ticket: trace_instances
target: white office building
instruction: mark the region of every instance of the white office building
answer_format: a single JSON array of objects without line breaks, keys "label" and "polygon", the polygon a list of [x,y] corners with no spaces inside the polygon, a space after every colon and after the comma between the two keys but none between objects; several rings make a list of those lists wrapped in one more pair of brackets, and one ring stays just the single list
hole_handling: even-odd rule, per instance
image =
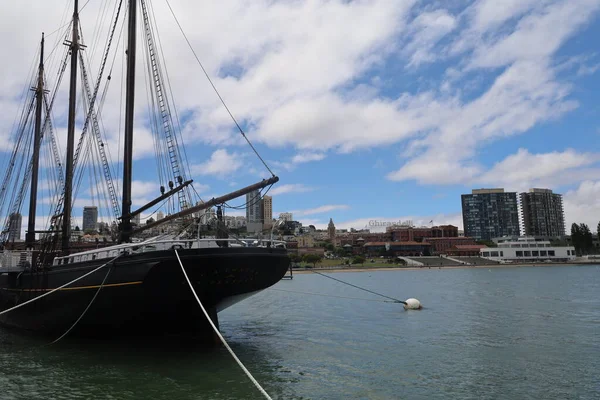
[{"label": "white office building", "polygon": [[573,260],[576,256],[574,246],[553,246],[549,240],[537,240],[533,237],[520,237],[518,238],[511,238],[494,240],[499,244],[497,248],[489,247],[480,249],[480,256],[484,258],[496,261],[513,262],[533,262],[556,261],[566,261]]}]

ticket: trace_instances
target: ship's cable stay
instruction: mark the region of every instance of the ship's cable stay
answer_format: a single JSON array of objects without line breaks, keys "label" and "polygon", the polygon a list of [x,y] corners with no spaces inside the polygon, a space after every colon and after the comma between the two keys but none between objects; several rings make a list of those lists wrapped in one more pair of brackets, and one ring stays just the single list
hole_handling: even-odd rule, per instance
[{"label": "ship's cable stay", "polygon": [[[162,146],[161,147],[160,129],[157,114],[153,111],[156,110],[155,92],[149,88],[152,86],[150,82],[152,74],[151,69],[151,63],[147,62],[144,70],[144,75],[147,103],[147,110],[150,121],[149,125],[152,136],[155,156],[158,180],[159,184],[164,188],[168,180],[167,176],[168,172],[166,165],[168,165],[168,161]],[[143,46],[142,49],[146,58],[149,59],[147,46]]]},{"label": "ship's cable stay", "polygon": [[407,306],[407,302],[388,296],[378,293],[362,287],[349,283],[322,273],[312,270],[311,272],[315,273],[319,275],[323,276],[336,281],[350,286],[370,293],[386,298],[392,300],[397,303],[401,303]]},{"label": "ship's cable stay", "polygon": [[51,341],[50,345],[55,344],[61,340],[68,335],[85,315],[94,302],[100,292],[103,288],[113,268],[114,264],[115,263],[111,263],[111,267],[108,270],[103,280],[90,301],[87,306],[82,313],[69,329],[62,334],[62,335],[52,342]]},{"label": "ship's cable stay", "polygon": [[94,29],[91,37],[92,39],[90,42],[90,58],[93,59],[96,54],[97,49],[100,47],[99,43],[102,32],[102,27],[105,26],[107,16],[109,15],[108,12],[110,8],[110,2],[107,0],[102,0],[101,4],[97,8],[101,11],[96,13],[96,21],[94,25]]},{"label": "ship's cable stay", "polygon": [[190,289],[202,311],[213,329],[215,333],[219,338],[223,344],[244,372],[256,387],[263,395],[267,399],[272,400],[269,395],[263,388],[241,361],[233,351],[218,329],[213,322],[199,298],[186,272],[180,257],[176,248],[173,248],[184,276],[188,284]]},{"label": "ship's cable stay", "polygon": [[[20,95],[19,96],[18,104],[22,104],[20,111],[16,113],[9,132],[18,132],[17,128],[23,126],[24,117],[26,113],[29,114],[28,107],[34,107],[35,103],[35,97],[31,93],[32,86],[36,79],[34,72],[38,65],[39,51],[32,60],[27,77],[30,78],[26,80]],[[2,170],[6,170],[10,164],[11,159],[8,164],[5,164],[6,158],[3,158],[2,166]]]},{"label": "ship's cable stay", "polygon": [[[88,117],[86,121],[92,120],[91,121],[93,136],[101,161],[105,183],[112,206],[113,213],[115,220],[120,214],[120,208],[115,187],[113,181],[109,161],[105,151],[104,141],[101,132],[97,115],[94,109],[94,104],[99,84],[97,86],[93,95],[90,92],[89,82],[87,76],[87,70],[85,67],[82,56],[80,58],[81,70],[83,85],[82,85],[85,89],[84,101],[87,101]],[[82,141],[88,127],[84,125],[84,129],[82,132],[81,139]]]},{"label": "ship's cable stay", "polygon": [[[152,117],[157,128],[157,133],[160,131],[163,137],[160,141],[164,140],[166,151],[162,154],[165,159],[163,163],[170,166],[171,171],[168,175],[173,178],[168,183],[170,189],[174,183],[180,183],[186,179],[186,173],[182,169],[182,156],[180,151],[177,137],[178,132],[175,129],[171,107],[168,100],[168,94],[170,87],[164,77],[166,69],[164,65],[164,61],[159,60],[158,47],[155,31],[158,27],[152,26],[150,12],[146,0],[141,0],[143,26],[146,39],[146,47],[145,52],[148,64],[147,65],[149,77],[154,91],[152,97],[153,109],[158,115]],[[186,209],[191,201],[188,190],[182,190],[177,193],[179,202],[180,209]],[[168,182],[164,181],[162,182],[163,186]],[[159,153],[156,158],[161,158]]]},{"label": "ship's cable stay", "polygon": [[223,98],[217,89],[215,85],[201,62],[183,29],[181,25],[170,4],[169,0],[165,0],[168,7],[173,17],[189,47],[207,79],[221,102],[237,128],[243,137],[264,166],[274,178],[275,175],[267,164],[250,141],[238,122],[226,104]]},{"label": "ship's cable stay", "polygon": [[[116,191],[114,186],[109,162],[104,149],[103,139],[98,122],[98,117],[95,111],[96,101],[113,40],[122,6],[122,0],[121,0],[116,10],[116,14],[105,49],[101,65],[100,71],[97,78],[93,93],[91,91],[86,67],[81,53],[79,58],[83,85],[85,90],[85,97],[89,102],[87,115],[74,158],[74,168],[76,168],[84,137],[91,121],[93,132],[97,141],[100,154],[103,164],[103,170],[112,204],[114,213],[116,219],[120,214],[120,209],[117,198]],[[107,79],[107,85],[111,80]]]},{"label": "ship's cable stay", "polygon": [[[7,202],[13,181],[14,177],[19,175],[18,165],[20,165],[19,159],[21,159],[23,155],[23,149],[28,147],[24,147],[23,142],[25,138],[28,122],[35,106],[35,98],[32,96],[28,107],[24,107],[22,112],[21,121],[18,127],[15,131],[14,138],[14,143],[13,150],[6,169],[5,174],[0,191],[0,211],[2,215],[6,215],[6,219],[1,236],[2,242],[4,242],[4,237],[7,232],[9,222],[9,218],[8,214],[5,210],[12,207],[12,201]],[[17,167],[17,171],[15,175],[15,167]]]},{"label": "ship's cable stay", "polygon": [[326,297],[338,298],[345,299],[358,300],[375,302],[392,303],[399,303],[395,300],[384,300],[372,299],[343,296],[333,295],[320,293],[308,292],[289,290],[273,288],[268,289],[281,292],[301,294],[306,295],[310,295]]},{"label": "ship's cable stay", "polygon": [[[163,60],[164,74],[166,77],[166,89],[170,98],[171,105],[172,103],[175,116],[175,121],[177,129],[175,131],[176,135],[178,135],[183,143],[183,137],[182,132],[183,132],[180,121],[169,75],[166,62],[167,59],[164,54],[162,44],[158,30],[158,24],[156,20],[156,15],[151,1],[149,1],[150,14],[156,34],[157,42],[157,47],[161,54],[161,59]],[[188,176],[191,176],[191,170],[185,145],[182,147],[183,155],[181,158],[182,162],[182,168],[186,171]],[[188,197],[188,201],[192,204],[192,197],[190,191],[185,191]]]},{"label": "ship's cable stay", "polygon": [[58,142],[54,133],[53,124],[51,120],[51,109],[48,103],[47,96],[44,96],[44,102],[46,117],[45,125],[42,131],[43,137],[47,137],[52,151],[52,155],[54,159],[57,176],[56,187],[60,187],[64,186],[64,173],[62,167]]},{"label": "ship's cable stay", "polygon": [[[83,129],[78,143],[73,162],[75,175],[81,177],[82,170],[76,168],[86,133],[91,119],[92,125],[92,129],[97,139],[101,144],[99,145],[103,152],[102,138],[97,120],[97,116],[95,112],[95,103],[102,79],[107,60],[110,53],[110,49],[118,21],[118,17],[121,9],[122,0],[117,7],[115,21],[110,31],[109,39],[106,45],[99,75],[92,95],[87,78],[87,74],[81,53],[79,60],[81,67],[82,80],[84,83],[82,90],[85,94],[80,98],[89,100],[90,105],[88,105]],[[108,191],[113,205],[113,212],[116,218],[120,213],[118,203],[116,199],[116,191],[112,182],[111,173],[106,153],[103,158],[107,160],[104,170],[105,178],[108,182],[109,187]],[[56,205],[53,219],[59,220],[64,203],[64,189]],[[67,59],[65,59],[63,70],[66,69]],[[107,84],[111,80],[107,79]],[[82,37],[82,31],[79,36]]]},{"label": "ship's cable stay", "polygon": [[58,287],[47,292],[41,295],[19,304],[6,310],[0,312],[0,316],[1,315],[8,313],[24,306],[39,300],[54,293],[71,285],[76,282],[81,280],[107,266],[112,263],[117,259],[123,255],[120,254],[98,267],[75,279]]},{"label": "ship's cable stay", "polygon": [[0,210],[6,217],[2,232],[0,234],[0,242],[5,244],[8,234],[11,221],[11,215],[20,212],[25,191],[30,180],[31,166],[32,160],[28,150],[32,145],[34,124],[32,119],[33,115],[34,105],[33,101],[29,107],[25,107],[20,125],[16,131],[14,137],[15,142],[3,183],[0,192]]}]

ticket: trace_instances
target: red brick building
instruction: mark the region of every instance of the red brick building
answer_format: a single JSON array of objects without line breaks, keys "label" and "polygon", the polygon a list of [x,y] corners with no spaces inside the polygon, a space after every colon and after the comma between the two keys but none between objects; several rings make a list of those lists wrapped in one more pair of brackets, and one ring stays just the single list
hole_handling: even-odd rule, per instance
[{"label": "red brick building", "polygon": [[458,237],[458,227],[450,225],[441,225],[443,226],[425,227],[389,227],[386,233],[392,235],[390,239],[394,242],[414,241],[421,242],[428,238],[435,238]]},{"label": "red brick building", "polygon": [[431,251],[433,255],[444,254],[448,252],[448,250],[458,245],[476,245],[476,241],[472,238],[466,237],[434,237],[430,238],[426,238],[425,241],[431,244]]},{"label": "red brick building", "polygon": [[447,255],[452,256],[465,256],[480,257],[480,249],[485,248],[488,246],[475,244],[476,245],[457,245],[447,251]]}]

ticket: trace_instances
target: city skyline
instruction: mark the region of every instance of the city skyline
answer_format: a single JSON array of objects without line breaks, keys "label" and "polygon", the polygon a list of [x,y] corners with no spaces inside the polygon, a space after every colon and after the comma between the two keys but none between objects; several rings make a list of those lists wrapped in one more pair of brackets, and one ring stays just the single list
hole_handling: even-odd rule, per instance
[{"label": "city skyline", "polygon": [[[473,187],[500,187],[520,193],[532,187],[545,187],[562,194],[567,228],[574,222],[584,222],[593,227],[600,212],[600,115],[596,110],[600,95],[600,59],[595,42],[600,33],[599,0],[498,2],[490,0],[454,2],[394,2],[375,0],[360,2],[260,2],[248,8],[236,0],[226,4],[210,0],[198,4],[185,0],[176,8],[193,47],[206,57],[207,71],[249,138],[273,172],[282,179],[266,193],[277,199],[274,213],[292,211],[298,221],[324,228],[332,216],[337,226],[363,228],[370,220],[451,223],[462,228],[460,195]],[[164,4],[155,6],[178,113],[187,138],[191,177],[198,193],[206,200],[271,175],[245,143],[201,75],[191,51],[182,50],[178,29]],[[0,76],[5,111],[0,118],[0,160],[7,161],[10,129],[15,118],[20,89],[32,86],[23,75],[36,57],[41,31],[54,32],[62,18],[63,1],[43,1],[24,19],[20,6],[6,5],[0,19],[7,28],[0,50],[12,56]],[[150,125],[141,110],[135,141],[133,208],[158,196],[160,184],[153,180],[154,165]],[[113,85],[106,96],[103,124],[107,147],[116,153],[123,123],[121,103],[113,100],[121,94]],[[92,1],[81,11],[83,38],[92,38],[100,5]],[[63,89],[56,101],[55,129],[58,133],[66,130],[66,97]],[[198,14],[220,25],[234,18],[239,21],[222,36],[193,19]],[[83,205],[90,204],[92,191],[82,186],[72,213],[80,216]],[[53,210],[46,196],[37,204],[40,230]],[[87,41],[92,73],[97,72],[102,52]],[[114,68],[112,82],[119,82],[121,68]],[[343,16],[322,24],[322,15]],[[236,199],[230,205],[241,206],[245,199]],[[260,28],[267,20],[269,32]],[[122,65],[122,53],[114,65]],[[49,46],[57,39],[49,36]],[[356,31],[355,26],[371,27]]]}]

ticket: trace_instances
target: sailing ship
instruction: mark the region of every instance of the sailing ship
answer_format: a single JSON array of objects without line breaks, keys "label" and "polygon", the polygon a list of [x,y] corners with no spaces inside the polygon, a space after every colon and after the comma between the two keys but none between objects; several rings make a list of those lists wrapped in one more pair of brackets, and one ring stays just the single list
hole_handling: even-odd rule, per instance
[{"label": "sailing ship", "polygon": [[[119,207],[97,120],[99,111],[95,104],[101,81],[107,84],[111,79],[102,75],[121,8],[120,1],[96,85],[92,91],[87,82],[83,87],[89,96],[86,117],[79,144],[75,146],[75,123],[78,64],[85,78],[79,22],[79,1],[75,0],[70,39],[62,70],[70,63],[70,83],[66,158],[62,169],[51,130],[50,110],[54,100],[45,86],[44,59],[42,38],[37,81],[29,110],[35,110],[31,158],[25,162],[26,173],[16,197],[17,202],[5,224],[0,271],[0,313],[55,290],[52,294],[0,316],[1,325],[47,334],[57,335],[73,329],[72,334],[106,336],[188,333],[201,336],[210,331],[210,324],[199,307],[182,274],[178,254],[195,291],[214,323],[218,324],[218,312],[278,282],[288,272],[289,260],[284,243],[269,239],[247,239],[228,236],[222,220],[222,209],[230,200],[271,187],[279,178],[274,176],[220,197],[193,205],[188,194],[193,181],[185,178],[177,141],[169,124],[172,114],[166,105],[165,81],[162,77],[154,35],[149,20],[146,0],[128,0],[126,66],[125,119],[123,146],[122,201]],[[132,210],[132,158],[134,138],[134,105],[136,62],[136,27],[139,3],[142,9],[150,70],[156,84],[156,97],[162,119],[160,123],[167,130],[166,141],[170,146],[165,153],[172,168],[167,190],[162,186],[160,196],[136,210]],[[73,191],[77,184],[77,168],[82,165],[82,144],[86,135],[96,143],[111,201],[119,222],[114,224],[118,240],[114,243],[97,243],[90,249],[75,248],[72,225]],[[41,231],[35,227],[38,192],[40,148],[43,137],[51,142],[59,167],[55,175],[62,184],[48,229]],[[14,216],[19,209],[28,181],[30,185],[28,224],[24,249],[6,239],[6,233],[11,231]],[[181,209],[157,221],[138,225],[132,222],[143,212],[176,196]],[[198,225],[197,213],[217,206],[217,237],[202,238],[193,227]],[[188,228],[176,234],[162,235],[136,240],[136,235],[166,223],[179,221]],[[11,159],[0,194],[0,203],[7,190],[7,179],[16,163]],[[16,147],[12,158],[23,152]],[[75,284],[61,287],[79,278]]]}]

